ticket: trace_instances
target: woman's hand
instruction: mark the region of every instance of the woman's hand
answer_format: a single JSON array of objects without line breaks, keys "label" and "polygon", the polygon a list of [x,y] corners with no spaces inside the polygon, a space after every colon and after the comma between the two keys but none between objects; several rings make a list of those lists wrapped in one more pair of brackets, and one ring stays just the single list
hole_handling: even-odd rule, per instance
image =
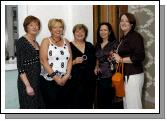
[{"label": "woman's hand", "polygon": [[58,85],[63,86],[65,85],[65,83],[62,79],[62,78],[58,76],[54,76],[53,79]]},{"label": "woman's hand", "polygon": [[113,59],[113,53],[115,52],[111,51],[108,53],[108,58],[107,58],[110,63]]},{"label": "woman's hand", "polygon": [[112,56],[114,60],[118,63],[121,62],[121,58],[122,59],[117,53],[113,53]]},{"label": "woman's hand", "polygon": [[64,85],[62,86],[64,86],[67,81],[70,77],[70,75],[66,74],[61,78],[61,80]]},{"label": "woman's hand", "polygon": [[83,62],[83,58],[81,57],[77,57],[73,60],[73,64],[78,64]]},{"label": "woman's hand", "polygon": [[26,86],[26,91],[29,96],[34,96],[35,94],[34,89],[30,86]]},{"label": "woman's hand", "polygon": [[94,70],[95,75],[98,75],[100,72],[101,74],[101,72],[100,68],[96,66]]}]

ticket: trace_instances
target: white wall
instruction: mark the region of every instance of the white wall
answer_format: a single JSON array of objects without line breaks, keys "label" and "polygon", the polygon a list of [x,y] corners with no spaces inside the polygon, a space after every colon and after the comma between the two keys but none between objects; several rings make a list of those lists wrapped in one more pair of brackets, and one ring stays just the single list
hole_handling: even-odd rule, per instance
[{"label": "white wall", "polygon": [[70,40],[71,41],[73,40],[73,36],[72,29],[75,24],[79,24],[80,23],[85,24],[88,28],[88,34],[87,41],[93,43],[93,6],[91,5],[44,5],[29,5],[27,6],[21,5],[18,6],[19,28],[19,37],[25,34],[23,27],[23,22],[26,16],[31,15],[33,15],[37,17],[41,20],[41,30],[38,36],[37,35],[37,40],[40,44],[42,40],[42,39],[50,36],[50,33],[47,26],[48,24],[49,19],[54,18],[60,18],[64,20],[65,24],[65,33],[64,37]]}]

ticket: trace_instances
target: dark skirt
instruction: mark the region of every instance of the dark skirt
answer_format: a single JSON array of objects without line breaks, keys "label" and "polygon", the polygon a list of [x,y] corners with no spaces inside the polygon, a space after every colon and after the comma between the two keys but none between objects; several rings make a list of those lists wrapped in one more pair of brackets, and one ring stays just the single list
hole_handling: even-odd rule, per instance
[{"label": "dark skirt", "polygon": [[26,91],[25,85],[24,85],[23,81],[18,79],[18,84],[17,82],[18,87],[18,91],[19,99],[20,109],[41,109],[45,108],[45,107],[41,93],[40,88],[40,86],[36,86],[32,85],[33,90],[34,88],[35,94],[34,96],[29,96]]},{"label": "dark skirt", "polygon": [[41,88],[42,94],[46,107],[46,109],[68,109],[68,101],[67,99],[68,95],[66,85],[64,86],[59,86],[54,80],[50,81],[46,80],[43,76],[39,77],[42,79],[40,79],[41,83]]}]

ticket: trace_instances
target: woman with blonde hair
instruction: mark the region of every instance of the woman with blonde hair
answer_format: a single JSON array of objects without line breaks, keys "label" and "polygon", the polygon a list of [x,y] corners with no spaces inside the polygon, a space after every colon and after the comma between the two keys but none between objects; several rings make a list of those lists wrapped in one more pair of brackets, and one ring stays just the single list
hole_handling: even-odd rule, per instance
[{"label": "woman with blonde hair", "polygon": [[51,36],[43,39],[40,50],[40,57],[41,63],[43,67],[41,74],[42,75],[41,80],[41,85],[43,97],[46,104],[46,108],[52,109],[61,108],[67,108],[67,99],[66,82],[67,82],[69,78],[71,73],[72,63],[71,52],[68,40],[64,38],[63,39],[64,24],[63,20],[54,18],[49,20],[48,27],[51,34]]}]

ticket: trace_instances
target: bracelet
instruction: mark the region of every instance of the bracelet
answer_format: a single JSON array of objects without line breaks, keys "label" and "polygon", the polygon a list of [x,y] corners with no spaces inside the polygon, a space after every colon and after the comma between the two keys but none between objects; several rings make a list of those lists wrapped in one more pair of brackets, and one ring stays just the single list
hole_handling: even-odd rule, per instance
[{"label": "bracelet", "polygon": [[70,73],[66,73],[66,74],[68,77],[68,79],[72,79],[70,78],[72,77]]},{"label": "bracelet", "polygon": [[56,72],[54,72],[49,75],[52,79],[56,74]]},{"label": "bracelet", "polygon": [[70,77],[72,75],[70,73],[66,73],[66,75]]}]

